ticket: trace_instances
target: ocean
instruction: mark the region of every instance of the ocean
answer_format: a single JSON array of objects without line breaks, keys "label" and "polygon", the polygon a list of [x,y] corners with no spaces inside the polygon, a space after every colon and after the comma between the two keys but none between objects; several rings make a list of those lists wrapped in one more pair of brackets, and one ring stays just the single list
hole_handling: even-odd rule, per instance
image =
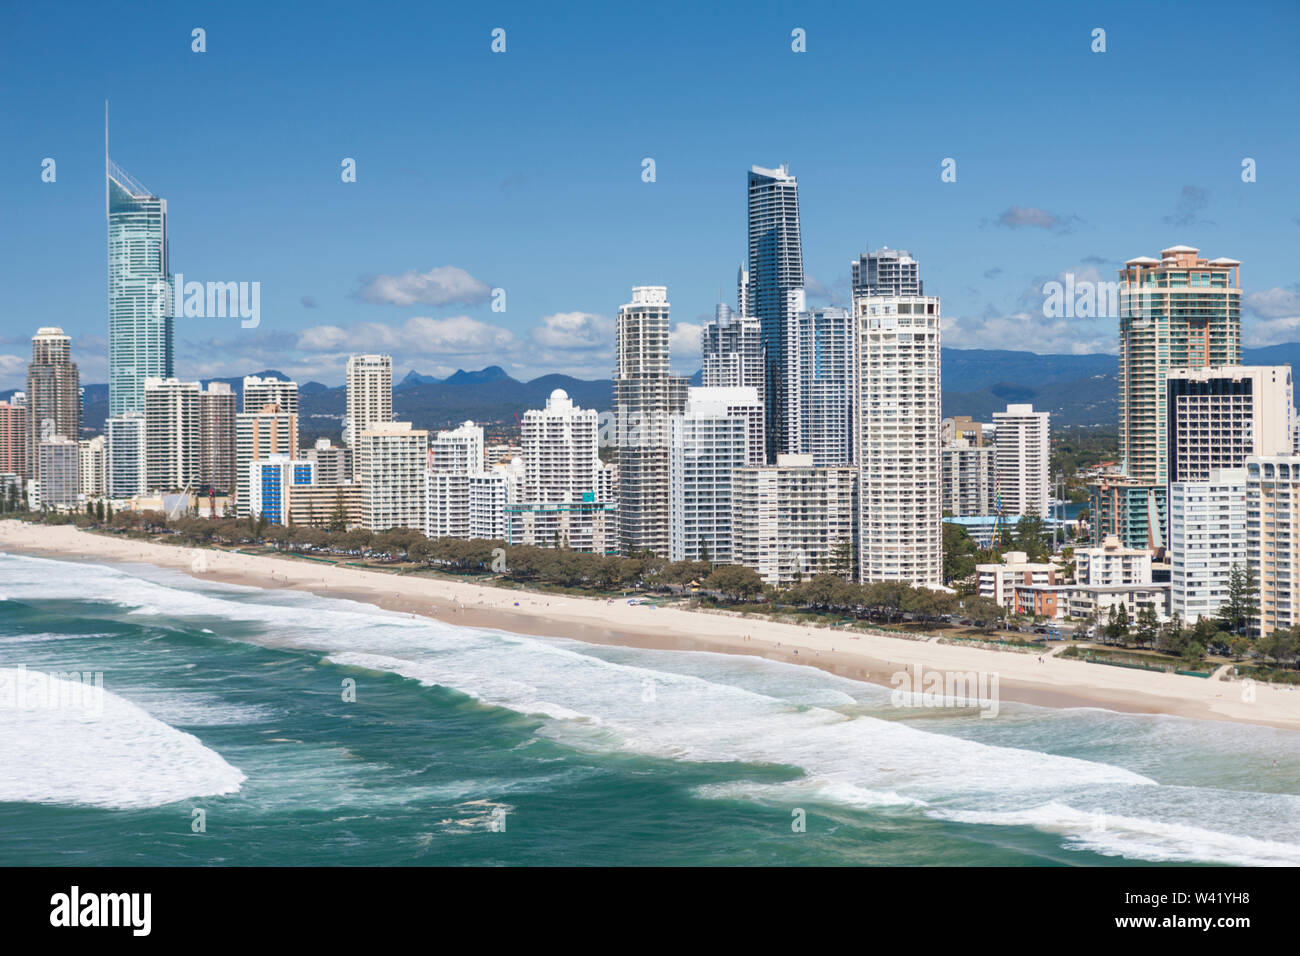
[{"label": "ocean", "polygon": [[[609,647],[465,627],[301,592],[232,586],[143,565],[105,565],[0,554],[0,689],[10,693],[0,717],[0,865],[993,865],[1300,864],[1300,734],[1262,727],[1085,709],[1053,709],[1003,702],[994,720],[974,708],[896,708],[889,689],[749,656]],[[53,674],[102,675],[102,692],[42,707],[37,691],[69,689]],[[12,692],[21,685],[31,694],[23,707]]]}]

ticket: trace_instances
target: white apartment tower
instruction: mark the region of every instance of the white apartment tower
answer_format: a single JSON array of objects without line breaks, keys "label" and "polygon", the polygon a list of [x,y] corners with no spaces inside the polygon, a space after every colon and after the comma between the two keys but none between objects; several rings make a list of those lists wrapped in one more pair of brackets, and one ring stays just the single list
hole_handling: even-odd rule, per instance
[{"label": "white apartment tower", "polygon": [[790,434],[796,439],[800,454],[812,454],[816,467],[854,463],[853,445],[854,319],[851,310],[832,307],[810,310],[803,307],[803,295],[799,293],[799,310],[791,312],[792,329],[786,338],[791,350],[787,365],[790,377],[796,387],[789,418]]},{"label": "white apartment tower", "polygon": [[426,527],[426,481],[429,432],[413,428],[410,422],[376,422],[356,436],[356,472],[361,489],[361,524],[367,531],[376,532],[399,528],[421,531]]},{"label": "white apartment tower", "polygon": [[725,303],[716,306],[715,319],[704,324],[701,334],[702,368],[702,383],[704,387],[754,387],[762,398],[764,386],[764,363],[759,319],[753,317],[735,314]]},{"label": "white apartment tower", "polygon": [[148,491],[167,492],[189,489],[197,492],[199,481],[199,418],[200,382],[182,382],[174,378],[146,378],[144,385],[146,432],[146,469]]},{"label": "white apartment tower", "polygon": [[426,535],[432,539],[447,537],[466,539],[470,537],[471,512],[470,478],[483,473],[483,428],[468,420],[456,429],[438,431],[430,442],[427,459]]},{"label": "white apartment tower", "polygon": [[393,371],[391,355],[363,354],[349,357],[346,367],[346,413],[343,438],[345,445],[355,445],[355,437],[374,424],[391,422],[393,418]]},{"label": "white apartment tower", "polygon": [[856,529],[858,471],[851,467],[815,468],[810,455],[779,455],[776,465],[738,468],[733,473],[732,562],[753,568],[768,585],[785,586],[820,573],[852,574],[853,567],[853,545]]},{"label": "white apartment tower", "polygon": [[763,407],[757,388],[704,388],[690,388],[683,415],[674,417],[671,424],[670,493],[670,560],[711,561],[720,564],[733,563],[732,546],[733,503],[731,490],[734,469],[762,463],[764,434]]},{"label": "white apartment tower", "polygon": [[1246,464],[1246,564],[1257,574],[1259,585],[1259,614],[1255,630],[1261,636],[1267,636],[1276,630],[1286,630],[1300,623],[1300,456],[1285,455],[1248,458]]},{"label": "white apartment tower", "polygon": [[666,286],[640,286],[632,289],[632,300],[620,308],[617,321],[617,365],[614,382],[614,396],[618,422],[618,447],[619,495],[617,518],[620,546],[625,554],[637,554],[643,551],[665,556],[669,549],[669,505],[666,491],[669,481],[669,420],[683,409],[689,380],[669,374],[669,305]]},{"label": "white apartment tower", "polygon": [[994,426],[995,468],[1003,516],[1014,518],[1032,513],[1045,518],[1049,515],[1051,488],[1049,467],[1050,455],[1050,418],[1048,412],[1035,412],[1031,404],[1011,404],[1002,412],[993,413]]},{"label": "white apartment tower", "polygon": [[83,439],[78,442],[79,452],[79,493],[88,498],[100,497],[106,493],[106,437],[101,435],[91,439]]},{"label": "white apartment tower", "polygon": [[243,379],[241,398],[241,411],[246,412],[255,412],[268,405],[276,404],[285,412],[297,415],[299,410],[299,390],[296,382],[269,377],[247,376]]},{"label": "white apartment tower", "polygon": [[856,433],[859,479],[859,575],[861,581],[898,580],[917,586],[942,585],[942,508],[940,340],[940,299],[926,296],[868,295],[854,298],[857,337],[855,361]]},{"label": "white apartment tower", "polygon": [[1171,570],[1171,612],[1190,625],[1202,618],[1214,618],[1226,599],[1229,574],[1234,566],[1244,566],[1247,560],[1246,525],[1246,472],[1244,468],[1215,471],[1205,479],[1171,482],[1169,494],[1170,558]]},{"label": "white apartment tower", "polygon": [[[558,544],[577,550],[604,553],[616,550],[613,503],[597,498],[602,467],[599,458],[597,412],[576,406],[564,390],[555,389],[543,409],[526,411],[521,424],[521,444],[523,451],[523,474],[517,502],[508,506],[508,539],[511,543],[548,547]],[[666,491],[666,480],[660,491]]]},{"label": "white apartment tower", "polygon": [[129,411],[106,419],[107,448],[106,453],[106,491],[109,496],[115,498],[127,498],[145,494],[148,489],[147,460],[147,433],[145,413],[137,411]]}]

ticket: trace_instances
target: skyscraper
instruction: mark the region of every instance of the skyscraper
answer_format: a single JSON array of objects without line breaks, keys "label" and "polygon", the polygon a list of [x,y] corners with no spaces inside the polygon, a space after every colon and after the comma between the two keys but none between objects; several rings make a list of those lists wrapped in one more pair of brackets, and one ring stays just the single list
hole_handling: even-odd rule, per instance
[{"label": "skyscraper", "polygon": [[107,445],[106,452],[106,491],[109,496],[115,498],[126,498],[146,494],[148,490],[148,469],[147,421],[143,412],[130,411],[107,419],[106,424]]},{"label": "skyscraper", "polygon": [[[269,458],[273,455],[296,456],[298,447],[298,414],[284,410],[279,404],[268,403],[259,410],[239,412],[236,417],[236,515],[242,518],[250,513],[250,464],[256,460]],[[421,504],[423,504],[423,487],[421,483]]]},{"label": "skyscraper", "polygon": [[174,375],[174,340],[171,274],[169,270],[167,224],[167,200],[157,197],[108,158],[106,126],[106,212],[108,227],[109,371],[109,415],[145,410],[145,379],[152,378],[168,379]]},{"label": "skyscraper", "polygon": [[1244,566],[1246,561],[1246,472],[1244,468],[1216,470],[1203,479],[1171,481],[1169,488],[1169,555],[1171,570],[1170,610],[1189,625],[1204,617],[1215,617],[1228,596],[1229,576],[1234,567]]},{"label": "skyscraper", "polygon": [[1168,438],[1166,383],[1170,369],[1241,364],[1240,261],[1226,258],[1202,259],[1195,248],[1179,245],[1161,251],[1161,258],[1139,257],[1128,260],[1119,274],[1120,353],[1119,360],[1120,410],[1120,454],[1129,477],[1158,486],[1167,482]]},{"label": "skyscraper", "polygon": [[393,416],[392,358],[388,355],[364,354],[349,357],[346,368],[346,416],[344,426],[343,440],[346,445],[352,445],[356,436],[374,424],[392,422]]},{"label": "skyscraper", "polygon": [[851,262],[852,295],[923,295],[923,284],[919,276],[919,263],[906,250],[891,250],[886,247],[874,252],[865,252]]},{"label": "skyscraper", "polygon": [[746,298],[752,314],[759,319],[766,364],[765,387],[766,440],[768,460],[774,460],[776,454],[795,451],[787,425],[789,394],[796,386],[788,377],[786,341],[793,304],[788,294],[804,287],[797,181],[784,165],[776,169],[753,166],[748,173],[748,280],[742,283],[742,298]]},{"label": "skyscraper", "polygon": [[356,467],[361,490],[361,520],[363,527],[372,532],[401,528],[423,532],[426,525],[426,475],[429,432],[413,428],[410,422],[376,422],[356,435]]},{"label": "skyscraper", "polygon": [[672,418],[670,470],[670,560],[705,560],[723,564],[733,563],[732,538],[733,504],[731,491],[734,469],[763,463],[762,452],[763,432],[762,407],[757,390],[751,387],[707,387],[689,389],[684,412]]},{"label": "skyscraper", "polygon": [[792,315],[791,352],[792,361],[791,378],[797,384],[796,401],[792,404],[798,418],[792,416],[791,429],[798,439],[799,453],[812,455],[817,467],[854,463],[853,429],[854,323],[852,312],[843,308],[827,307],[813,310],[804,309]]},{"label": "skyscraper", "polygon": [[36,446],[43,440],[59,434],[75,442],[80,439],[81,405],[78,366],[70,360],[70,339],[59,327],[40,328],[32,340],[32,356],[27,375],[27,398],[29,417],[28,433],[32,460]]},{"label": "skyscraper", "polygon": [[620,307],[617,322],[617,367],[614,384],[614,396],[618,423],[617,435],[619,487],[618,516],[620,547],[626,555],[648,551],[664,557],[669,552],[669,418],[683,410],[689,381],[669,374],[669,305],[666,286],[633,287],[632,301]]},{"label": "skyscraper", "polygon": [[1010,404],[1004,412],[993,413],[995,429],[994,442],[996,453],[995,465],[1002,516],[1012,518],[1032,513],[1042,518],[1048,518],[1051,495],[1049,467],[1050,455],[1050,416],[1048,412],[1035,412],[1031,404]]},{"label": "skyscraper", "polygon": [[724,304],[716,306],[715,319],[704,324],[701,334],[702,368],[702,383],[704,387],[752,387],[757,389],[761,401],[764,390],[764,367],[760,325],[756,318],[737,314]]},{"label": "skyscraper", "polygon": [[455,429],[438,431],[430,441],[427,459],[426,490],[427,494],[425,535],[432,539],[447,537],[467,539],[470,531],[470,477],[483,472],[483,429],[470,420]]},{"label": "skyscraper", "polygon": [[29,411],[26,406],[15,401],[0,401],[0,474],[11,474],[23,478],[31,477],[31,450],[28,445],[30,425]]},{"label": "skyscraper", "polygon": [[916,586],[942,585],[940,303],[937,297],[870,295],[853,299],[856,322],[855,391],[857,402],[857,451],[859,466],[859,572],[861,581],[900,580]]},{"label": "skyscraper", "polygon": [[256,412],[268,405],[278,405],[282,411],[297,415],[299,408],[299,390],[296,382],[272,377],[245,376],[242,383],[241,412]]},{"label": "skyscraper", "polygon": [[198,381],[186,382],[171,378],[164,379],[150,378],[145,382],[146,451],[147,490],[161,493],[185,490],[197,493],[199,461],[199,407],[200,385]]},{"label": "skyscraper", "polygon": [[519,480],[517,501],[506,505],[506,529],[509,543],[543,547],[564,546],[574,550],[607,553],[618,551],[613,503],[599,494],[600,473],[598,416],[595,410],[576,406],[563,389],[552,391],[543,409],[526,410],[521,423],[521,444],[523,451],[523,473]]},{"label": "skyscraper", "polygon": [[1300,624],[1300,501],[1300,456],[1251,456],[1246,463],[1246,565],[1256,573],[1259,584],[1259,605],[1256,625],[1259,636],[1268,636],[1276,630],[1285,630]]},{"label": "skyscraper", "polygon": [[1169,483],[1207,480],[1213,471],[1244,468],[1246,457],[1290,454],[1293,446],[1292,425],[1293,384],[1291,366],[1238,366],[1170,370],[1167,379],[1167,476]]},{"label": "skyscraper", "polygon": [[230,494],[235,488],[235,462],[236,440],[235,432],[236,398],[228,383],[211,382],[199,395],[199,483],[218,494]]}]

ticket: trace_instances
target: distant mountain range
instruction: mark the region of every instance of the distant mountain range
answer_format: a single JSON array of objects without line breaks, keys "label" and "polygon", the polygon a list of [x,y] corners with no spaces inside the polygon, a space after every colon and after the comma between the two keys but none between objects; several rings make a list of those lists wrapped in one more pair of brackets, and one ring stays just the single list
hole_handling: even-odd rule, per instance
[{"label": "distant mountain range", "polygon": [[[1009,350],[968,350],[944,348],[942,358],[944,415],[965,414],[984,421],[1010,403],[1032,403],[1037,409],[1052,412],[1054,426],[1117,424],[1117,357],[1109,354],[1041,354]],[[488,424],[508,424],[529,408],[540,408],[554,389],[563,388],[578,405],[604,411],[612,406],[612,387],[609,379],[585,380],[561,374],[545,375],[523,383],[497,365],[474,371],[459,370],[443,380],[411,370],[394,386],[394,416],[423,428],[446,428],[467,420]],[[338,434],[345,409],[345,388],[312,381],[300,384],[301,426],[304,436]],[[1299,342],[1244,350],[1244,364],[1300,366]],[[107,384],[91,384],[84,387],[84,427],[101,431],[108,409]],[[237,394],[243,389],[241,376],[214,380],[228,383]],[[264,370],[248,374],[287,377],[277,370]],[[16,390],[0,391],[0,399],[6,399]],[[701,382],[698,371],[692,378],[693,385]]]}]

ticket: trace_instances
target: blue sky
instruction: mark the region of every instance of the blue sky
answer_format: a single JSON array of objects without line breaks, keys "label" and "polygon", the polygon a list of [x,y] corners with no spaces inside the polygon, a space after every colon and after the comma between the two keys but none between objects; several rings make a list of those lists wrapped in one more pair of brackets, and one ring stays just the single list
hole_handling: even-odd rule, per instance
[{"label": "blue sky", "polygon": [[[674,365],[683,372],[699,367],[695,336],[719,297],[733,303],[736,269],[745,257],[745,169],[788,162],[800,182],[805,265],[814,302],[843,301],[851,259],[868,247],[906,248],[919,258],[927,293],[942,296],[947,346],[1114,352],[1115,320],[1044,319],[1042,283],[1065,273],[1111,281],[1121,260],[1181,243],[1242,260],[1247,344],[1300,340],[1300,135],[1296,124],[1300,4],[1279,2],[1115,4],[1062,3],[738,4],[539,5],[535,4],[316,3],[294,10],[267,3],[4,5],[0,10],[0,101],[4,318],[0,348],[0,388],[20,385],[33,330],[57,324],[73,335],[84,382],[106,381],[106,277],[102,166],[104,99],[111,101],[113,158],[169,203],[172,269],[188,279],[261,282],[261,326],[247,330],[231,319],[177,319],[177,374],[196,379],[273,367],[336,385],[348,352],[383,351],[429,375],[497,363],[522,379],[553,370],[600,378],[612,370],[613,317],[635,284],[667,284],[675,322]],[[341,182],[342,158],[357,160],[357,182]],[[491,311],[490,288],[506,289],[506,312]],[[943,158],[957,160],[957,182],[940,181]],[[490,52],[494,27],[506,29],[506,53]],[[56,159],[57,181],[41,182],[43,158]],[[191,51],[192,28],[205,29],[207,52]],[[1256,160],[1257,181],[1241,181],[1242,158]],[[806,53],[792,52],[792,29],[806,30]],[[1091,52],[1096,27],[1106,29],[1106,53]],[[656,182],[641,181],[644,157],[655,159]]]}]

